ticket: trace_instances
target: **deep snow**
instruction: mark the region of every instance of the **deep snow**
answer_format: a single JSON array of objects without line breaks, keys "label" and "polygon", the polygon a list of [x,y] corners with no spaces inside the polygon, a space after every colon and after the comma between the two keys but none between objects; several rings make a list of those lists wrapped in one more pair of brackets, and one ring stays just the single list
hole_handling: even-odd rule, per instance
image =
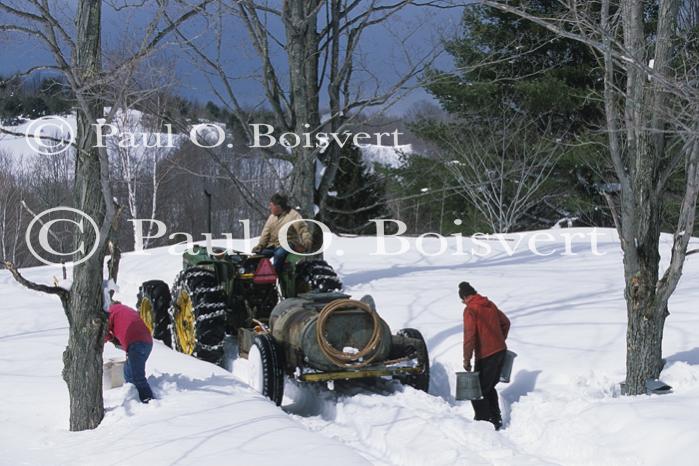
[{"label": "deep snow", "polygon": [[[235,361],[233,374],[156,344],[147,369],[158,400],[144,406],[137,402],[134,389],[126,387],[105,391],[106,418],[97,430],[80,433],[67,433],[67,392],[60,377],[61,356],[67,337],[67,325],[57,299],[21,289],[5,271],[0,271],[0,392],[0,464],[382,464],[420,465],[487,464],[595,464],[695,464],[699,453],[699,317],[696,306],[699,290],[692,286],[699,268],[696,256],[689,256],[681,284],[671,301],[663,352],[669,362],[661,378],[674,387],[674,393],[662,396],[619,397],[618,384],[624,376],[625,312],[621,255],[614,231],[600,229],[599,256],[593,255],[589,239],[575,238],[567,256],[562,235],[573,233],[591,234],[589,229],[551,230],[557,241],[540,244],[539,251],[553,255],[538,256],[527,250],[527,242],[535,233],[508,236],[509,242],[488,241],[493,251],[485,258],[457,256],[453,238],[443,256],[426,256],[417,251],[414,238],[407,254],[378,257],[374,238],[335,238],[325,257],[335,266],[351,295],[373,294],[379,311],[394,331],[406,326],[420,329],[428,342],[432,365],[431,394],[388,384],[379,390],[288,386],[283,410],[278,408],[243,385],[245,362]],[[473,421],[470,404],[453,401],[454,374],[461,366],[461,308],[455,285],[465,279],[498,304],[513,322],[508,345],[518,353],[511,383],[499,385],[506,429],[495,433],[489,424]],[[144,255],[125,254],[120,271],[120,299],[133,306],[139,282],[157,277],[171,283],[182,261],[161,247]],[[45,267],[24,270],[28,278],[49,283],[59,270]],[[428,253],[438,250],[436,239],[423,242]],[[108,344],[106,357],[120,354]],[[664,237],[664,252],[668,252],[671,238]],[[467,252],[474,243],[465,240]]]}]

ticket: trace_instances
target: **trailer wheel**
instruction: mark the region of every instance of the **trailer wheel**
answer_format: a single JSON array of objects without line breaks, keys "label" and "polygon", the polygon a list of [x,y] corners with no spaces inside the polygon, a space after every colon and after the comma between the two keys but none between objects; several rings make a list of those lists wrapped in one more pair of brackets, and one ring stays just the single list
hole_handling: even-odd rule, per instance
[{"label": "trailer wheel", "polygon": [[142,284],[139,289],[137,303],[136,307],[141,318],[155,339],[163,341],[167,346],[171,346],[170,317],[168,310],[170,306],[171,298],[169,286],[165,282],[158,280],[150,280]]},{"label": "trailer wheel", "polygon": [[252,345],[248,354],[249,370],[249,385],[255,390],[273,401],[277,406],[281,405],[284,387],[284,374],[282,368],[281,354],[276,343],[271,335],[267,334],[261,334],[254,337]]},{"label": "trailer wheel", "polygon": [[180,272],[172,288],[172,300],[170,311],[172,323],[171,327],[173,347],[178,351],[221,366],[224,358],[224,349],[223,344],[225,335],[227,308],[224,291],[219,284],[214,271],[201,267],[191,267]]},{"label": "trailer wheel", "polygon": [[306,260],[298,263],[296,269],[297,287],[296,285],[297,294],[312,291],[329,292],[341,290],[343,286],[334,269],[325,260]]},{"label": "trailer wheel", "polygon": [[397,334],[404,337],[419,340],[417,347],[407,347],[408,354],[417,354],[418,364],[425,369],[419,374],[399,376],[398,378],[403,385],[407,385],[421,391],[428,392],[429,388],[430,374],[429,359],[427,347],[424,339],[422,335],[418,330],[411,328],[398,330]]}]

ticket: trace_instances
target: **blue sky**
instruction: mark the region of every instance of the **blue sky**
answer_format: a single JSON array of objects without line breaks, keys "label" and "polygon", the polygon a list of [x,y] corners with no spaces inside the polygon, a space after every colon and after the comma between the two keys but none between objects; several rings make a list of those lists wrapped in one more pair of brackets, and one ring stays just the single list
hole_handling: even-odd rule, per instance
[{"label": "blue sky", "polygon": [[[367,88],[373,86],[374,76],[384,85],[394,82],[406,69],[405,60],[400,42],[406,40],[406,47],[415,55],[426,54],[430,47],[443,36],[451,34],[459,26],[460,10],[444,10],[412,6],[405,9],[386,24],[369,29],[361,44],[361,60],[369,72],[356,71],[357,81]],[[262,88],[252,76],[259,72],[259,61],[251,46],[245,28],[238,19],[229,17],[223,25],[224,31],[223,54],[227,73],[235,78],[234,82],[241,101],[247,105],[256,105],[264,101]],[[105,4],[103,16],[103,42],[106,50],[115,49],[121,44],[140,39],[147,24],[152,17],[153,7],[128,8],[118,12]],[[177,92],[190,98],[203,102],[217,100],[205,72],[194,64],[191,59],[173,44],[164,46],[162,52],[174,66],[174,73],[178,80]],[[50,62],[50,55],[42,48],[23,37],[10,39],[6,36],[0,36],[0,74],[8,75],[38,64]],[[197,43],[213,52],[213,33],[208,29],[213,26],[200,19],[188,24],[187,33],[196,39]],[[52,2],[56,16],[66,24],[71,24],[75,3],[67,0],[57,0]],[[432,99],[421,89],[413,92],[391,109],[391,113],[401,113],[419,101]],[[275,64],[283,68],[285,60],[279,48],[275,54]],[[448,56],[441,56],[436,64],[443,68],[451,66]],[[283,38],[282,26],[272,23],[270,29]],[[127,0],[119,0],[111,3],[123,5]]]}]

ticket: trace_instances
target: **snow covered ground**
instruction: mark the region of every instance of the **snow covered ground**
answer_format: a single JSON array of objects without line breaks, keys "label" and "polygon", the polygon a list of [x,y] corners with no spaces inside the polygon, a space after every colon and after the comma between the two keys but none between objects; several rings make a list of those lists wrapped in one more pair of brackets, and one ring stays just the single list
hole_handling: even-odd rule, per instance
[{"label": "snow covered ground", "polygon": [[[406,326],[420,329],[428,342],[432,367],[430,394],[392,385],[380,390],[308,388],[287,384],[287,396],[282,410],[253,392],[242,383],[238,363],[233,374],[156,344],[147,370],[158,400],[141,406],[133,388],[124,387],[106,391],[107,416],[98,430],[69,434],[66,388],[60,377],[61,355],[67,339],[67,324],[56,299],[25,290],[0,270],[0,394],[0,464],[149,464],[305,464],[452,465],[456,464],[549,465],[694,465],[699,454],[699,315],[696,308],[699,292],[693,285],[699,269],[699,259],[690,256],[679,289],[671,301],[663,351],[668,363],[661,379],[674,387],[674,394],[620,398],[617,386],[624,376],[625,318],[621,256],[614,231],[601,229],[596,252],[591,245],[589,229],[550,230],[556,240],[540,243],[538,256],[526,248],[534,233],[507,236],[511,241],[487,241],[492,250],[486,257],[457,256],[454,238],[443,255],[431,256],[418,252],[415,239],[410,239],[410,250],[403,255],[376,257],[375,238],[334,238],[326,257],[335,266],[351,295],[373,294],[379,311],[394,331]],[[462,307],[456,294],[456,284],[465,279],[496,302],[513,320],[509,346],[518,353],[511,383],[499,385],[506,428],[496,433],[489,424],[473,421],[470,404],[453,400],[454,374],[461,366]],[[171,283],[182,261],[162,248],[150,251],[151,256],[126,254],[122,262],[119,295],[125,303],[134,304],[139,282],[157,277]],[[60,271],[46,267],[25,270],[30,279],[48,282]],[[423,242],[425,254],[440,248],[435,238]],[[565,233],[588,235],[574,239],[566,252]],[[119,355],[109,344],[107,357]],[[666,237],[663,251],[668,252],[671,238]],[[465,239],[465,251],[477,245]],[[397,250],[397,243],[389,242],[388,250]]]},{"label": "snow covered ground", "polygon": [[[1,128],[16,134],[9,134],[0,132],[0,151],[8,155],[15,164],[33,164],[35,160],[43,154],[51,152],[51,146],[55,143],[48,139],[44,140],[40,139],[36,140],[32,137],[27,137],[22,135],[39,136],[61,140],[69,141],[76,130],[76,117],[72,115],[52,115],[35,119],[28,119],[16,126],[0,126]],[[65,146],[61,144],[55,151],[59,151]]]}]

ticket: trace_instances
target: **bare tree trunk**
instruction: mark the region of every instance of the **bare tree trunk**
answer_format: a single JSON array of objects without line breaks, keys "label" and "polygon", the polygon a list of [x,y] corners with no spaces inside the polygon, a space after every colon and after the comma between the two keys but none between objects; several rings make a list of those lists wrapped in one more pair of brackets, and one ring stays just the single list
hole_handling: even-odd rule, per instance
[{"label": "bare tree trunk", "polygon": [[[485,4],[532,21],[563,37],[585,43],[598,51],[603,56],[605,69],[605,87],[604,96],[610,156],[621,187],[619,218],[615,219],[624,255],[625,291],[628,320],[627,334],[626,385],[627,393],[633,395],[646,393],[646,380],[657,378],[662,370],[662,343],[664,323],[668,313],[668,301],[679,281],[694,225],[699,182],[697,166],[699,162],[699,138],[696,125],[696,81],[692,74],[697,67],[696,56],[683,57],[681,48],[674,46],[683,39],[677,36],[679,25],[684,28],[687,40],[693,15],[684,5],[680,22],[680,0],[665,0],[659,3],[653,39],[649,39],[649,22],[643,7],[648,3],[641,0],[622,0],[616,4],[619,12],[612,14],[611,0],[602,0],[599,29],[595,27],[595,18],[585,15],[578,6],[583,1],[569,2],[567,16],[563,20],[565,27],[504,2],[480,0]],[[662,201],[668,190],[667,181],[684,160],[686,175],[682,207],[675,232],[670,264],[660,279],[660,232],[663,209]],[[677,137],[685,132],[690,135],[684,147],[670,154],[666,144],[671,136]],[[620,91],[617,87],[619,74],[616,67],[624,74],[625,88]],[[623,32],[623,45],[614,40],[619,36],[615,21],[619,21]],[[677,71],[671,67],[671,62],[689,58]]]},{"label": "bare tree trunk", "polygon": [[[69,331],[68,345],[63,355],[64,366],[63,377],[67,384],[70,398],[70,430],[77,431],[96,428],[104,417],[104,409],[102,391],[102,358],[105,321],[102,310],[102,286],[104,249],[97,251],[86,261],[74,268],[72,285],[68,301]],[[84,101],[77,111],[76,158],[74,196],[75,206],[101,226],[105,216],[105,202],[101,185],[102,173],[94,129],[91,125],[96,115],[101,115],[103,111],[101,102],[92,95],[88,96],[77,96]],[[101,70],[101,0],[80,0],[76,16],[77,38],[77,51],[76,62],[82,83],[97,77]],[[78,237],[78,241],[83,241],[87,252],[97,240],[96,233],[87,227],[83,234]],[[86,104],[92,115],[87,114]]]},{"label": "bare tree trunk", "polygon": [[[292,122],[296,135],[316,131],[320,125],[318,94],[318,50],[319,36],[317,30],[317,16],[318,0],[309,1],[303,0],[288,0],[284,7],[284,19],[286,27],[288,59],[293,111],[296,120]],[[315,201],[316,149],[299,146],[293,151],[296,160],[291,188],[291,198],[300,207],[303,214],[312,218],[315,214],[314,207]]]},{"label": "bare tree trunk", "polygon": [[[630,189],[622,190],[622,229],[626,285],[625,292],[628,320],[627,333],[626,386],[629,394],[644,394],[646,380],[657,378],[662,370],[662,340],[664,324],[667,313],[667,300],[657,298],[660,256],[659,247],[663,206],[662,182],[659,178],[661,160],[665,159],[665,116],[661,114],[665,109],[666,95],[659,85],[649,81],[646,73],[639,66],[627,66],[626,95],[624,116],[626,129],[631,182]],[[644,2],[640,0],[625,0],[622,4],[622,18],[625,48],[631,52],[636,63],[647,63],[643,12]],[[675,29],[678,0],[668,0],[661,3],[658,18],[654,59],[654,69],[661,73],[666,73],[671,59],[671,39]]]},{"label": "bare tree trunk", "polygon": [[[347,83],[348,75],[351,71],[352,63],[352,55],[348,54],[344,63],[340,56],[340,46],[341,0],[331,0],[329,7],[331,21],[330,28],[333,39],[328,53],[330,62],[329,73],[328,94],[330,114],[334,116],[330,121],[330,132],[337,133],[345,118],[340,116],[342,112],[342,89],[343,83]],[[327,205],[327,194],[335,179],[339,167],[341,150],[337,145],[333,144],[326,150],[327,154],[326,168],[317,190],[318,194],[318,204],[321,212],[325,212]],[[348,38],[348,49],[352,49],[355,35]]]},{"label": "bare tree trunk", "polygon": [[[658,281],[659,257],[660,218],[648,219],[648,230],[646,240],[636,246],[627,247],[624,252],[624,264],[626,280],[625,295],[627,306],[627,355],[626,364],[627,372],[626,385],[629,394],[645,393],[645,380],[657,378],[662,370],[662,339],[664,322],[667,314],[667,303],[657,303],[656,288]],[[653,217],[657,217],[657,207],[653,207]]]},{"label": "bare tree trunk", "polygon": [[658,378],[663,367],[662,358],[662,344],[664,324],[667,316],[667,307],[660,311],[654,310],[647,318],[645,314],[648,308],[640,301],[637,305],[628,305],[628,315],[627,336],[626,389],[628,394],[641,394],[646,392],[646,380]]}]

